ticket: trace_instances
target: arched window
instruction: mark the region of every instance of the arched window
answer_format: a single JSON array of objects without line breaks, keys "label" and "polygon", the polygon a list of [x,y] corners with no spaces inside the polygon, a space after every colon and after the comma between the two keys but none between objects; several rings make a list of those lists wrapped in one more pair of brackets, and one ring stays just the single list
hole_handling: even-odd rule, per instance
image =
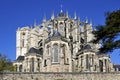
[{"label": "arched window", "polygon": [[26,46],[25,45],[25,41],[24,36],[25,38],[25,32],[23,32],[22,35],[23,36],[22,41],[22,47]]},{"label": "arched window", "polygon": [[56,43],[54,46],[54,60],[53,58],[54,62],[58,62],[58,45]]},{"label": "arched window", "polygon": [[89,69],[89,57],[87,53],[86,58],[86,68]]},{"label": "arched window", "polygon": [[32,58],[31,63],[32,61],[31,67],[32,65],[32,72],[34,72],[34,58]]},{"label": "arched window", "polygon": [[100,72],[103,72],[103,62],[104,61],[100,60],[99,61]]},{"label": "arched window", "polygon": [[44,63],[44,67],[48,66],[47,65],[47,60],[45,58]]},{"label": "arched window", "polygon": [[19,68],[19,72],[22,72],[22,65],[20,65]]},{"label": "arched window", "polygon": [[94,63],[94,55],[92,55],[92,66]]}]

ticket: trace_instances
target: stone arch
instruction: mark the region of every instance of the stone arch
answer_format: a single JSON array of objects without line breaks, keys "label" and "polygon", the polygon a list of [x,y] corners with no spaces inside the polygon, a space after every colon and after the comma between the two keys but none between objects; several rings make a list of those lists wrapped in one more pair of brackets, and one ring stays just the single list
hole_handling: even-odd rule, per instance
[{"label": "stone arch", "polygon": [[63,22],[60,22],[59,25],[63,25]]}]

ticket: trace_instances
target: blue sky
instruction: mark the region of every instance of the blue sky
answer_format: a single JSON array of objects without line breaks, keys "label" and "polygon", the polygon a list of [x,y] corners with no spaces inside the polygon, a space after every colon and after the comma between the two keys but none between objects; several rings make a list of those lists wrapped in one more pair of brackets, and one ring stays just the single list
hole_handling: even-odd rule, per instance
[{"label": "blue sky", "polygon": [[[44,14],[46,14],[47,19],[50,19],[51,14],[54,10],[55,15],[57,15],[60,11],[60,6],[62,3],[63,7],[63,12],[64,12],[68,11],[70,16],[73,17],[76,10],[77,16],[80,16],[81,20],[84,21],[86,17],[87,16],[89,20],[92,19],[93,25],[94,26],[105,23],[105,12],[116,10],[120,9],[120,0],[0,0],[0,53],[3,53],[7,55],[12,61],[15,60],[16,48],[16,31],[18,27],[21,27],[33,25],[35,20],[37,23],[37,24],[41,23],[41,22],[43,18]],[[115,63],[120,64],[120,50],[116,50],[110,55],[112,55],[111,58],[112,62]]]}]

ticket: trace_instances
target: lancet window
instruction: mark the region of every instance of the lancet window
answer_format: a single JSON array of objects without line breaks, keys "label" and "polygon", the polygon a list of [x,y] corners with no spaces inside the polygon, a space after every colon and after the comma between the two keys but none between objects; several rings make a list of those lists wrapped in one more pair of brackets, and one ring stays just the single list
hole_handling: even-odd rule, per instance
[{"label": "lancet window", "polygon": [[54,62],[58,62],[58,45],[56,43],[54,46],[54,53],[53,58]]}]

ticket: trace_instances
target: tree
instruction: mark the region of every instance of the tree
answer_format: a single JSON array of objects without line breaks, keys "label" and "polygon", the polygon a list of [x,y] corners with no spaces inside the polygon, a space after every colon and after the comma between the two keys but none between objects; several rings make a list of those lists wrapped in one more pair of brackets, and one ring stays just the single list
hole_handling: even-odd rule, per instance
[{"label": "tree", "polygon": [[14,65],[13,67],[11,60],[10,62],[10,58],[9,60],[8,57],[0,53],[0,71],[6,71],[4,70],[14,71]]},{"label": "tree", "polygon": [[96,43],[101,42],[102,46],[101,45],[100,52],[102,53],[106,53],[111,52],[115,49],[120,49],[120,10],[116,10],[118,11],[108,12],[106,16],[106,21],[105,25],[103,25],[97,26],[97,30],[95,31],[93,31],[94,36],[95,34],[95,39],[92,40],[93,43]]}]

